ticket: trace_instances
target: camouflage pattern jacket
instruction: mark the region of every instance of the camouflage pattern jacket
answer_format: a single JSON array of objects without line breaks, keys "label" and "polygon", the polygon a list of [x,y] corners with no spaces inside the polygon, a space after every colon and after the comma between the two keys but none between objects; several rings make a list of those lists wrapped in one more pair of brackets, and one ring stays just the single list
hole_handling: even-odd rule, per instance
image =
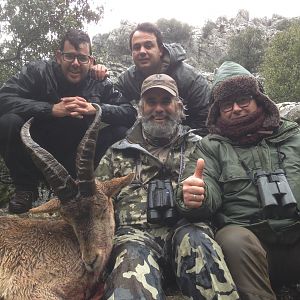
[{"label": "camouflage pattern jacket", "polygon": [[151,225],[147,223],[147,190],[148,184],[152,179],[157,178],[162,169],[168,169],[170,174],[167,179],[171,179],[174,191],[178,181],[180,172],[182,172],[190,153],[192,153],[201,137],[192,133],[187,127],[180,126],[178,137],[169,145],[170,150],[164,163],[162,162],[143,147],[145,143],[142,133],[141,125],[138,120],[126,138],[116,143],[110,148],[102,159],[96,171],[96,175],[101,180],[106,180],[110,178],[123,176],[131,172],[135,172],[135,177],[131,184],[125,188],[114,198],[116,223],[117,226],[130,225],[138,225],[146,228],[157,227],[157,225]]}]

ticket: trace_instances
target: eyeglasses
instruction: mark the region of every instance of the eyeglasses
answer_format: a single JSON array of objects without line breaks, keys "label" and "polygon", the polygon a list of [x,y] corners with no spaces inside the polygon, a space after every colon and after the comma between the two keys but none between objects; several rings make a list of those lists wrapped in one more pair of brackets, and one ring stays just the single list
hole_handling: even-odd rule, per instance
[{"label": "eyeglasses", "polygon": [[236,103],[240,108],[244,108],[248,106],[253,98],[252,96],[244,96],[232,101],[220,102],[219,105],[221,111],[224,112],[228,112],[233,110],[234,103]]},{"label": "eyeglasses", "polygon": [[62,56],[64,61],[69,62],[73,62],[77,57],[78,62],[81,64],[87,64],[89,61],[91,57],[92,56],[80,54],[79,55],[73,54],[75,53],[62,52]]}]

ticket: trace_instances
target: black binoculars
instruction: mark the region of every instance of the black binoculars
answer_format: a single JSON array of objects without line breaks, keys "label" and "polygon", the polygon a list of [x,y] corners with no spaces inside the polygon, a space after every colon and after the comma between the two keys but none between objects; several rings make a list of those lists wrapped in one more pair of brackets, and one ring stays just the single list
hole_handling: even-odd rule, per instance
[{"label": "black binoculars", "polygon": [[268,173],[259,169],[255,174],[255,178],[263,208],[264,209],[265,217],[270,218],[278,218],[287,217],[287,218],[295,216],[296,211],[297,207],[297,203],[292,192],[285,175],[284,171],[282,169],[278,169],[273,172]]},{"label": "black binoculars", "polygon": [[149,182],[148,186],[147,213],[147,222],[154,224],[164,224],[171,225],[175,223],[178,218],[178,214],[175,206],[174,199],[172,184],[169,179],[164,180],[156,179]]}]

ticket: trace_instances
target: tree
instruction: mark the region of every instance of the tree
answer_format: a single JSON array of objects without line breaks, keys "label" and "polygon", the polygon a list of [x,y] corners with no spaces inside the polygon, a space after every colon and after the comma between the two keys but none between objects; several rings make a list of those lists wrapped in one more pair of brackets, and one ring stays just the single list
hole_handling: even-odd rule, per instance
[{"label": "tree", "polygon": [[93,38],[94,52],[97,59],[101,63],[109,65],[110,63],[114,63],[118,62],[128,66],[132,64],[131,55],[129,44],[129,37],[131,32],[134,28],[137,25],[126,20],[122,20],[119,27],[115,29],[108,33],[102,34],[98,34]]},{"label": "tree", "polygon": [[162,18],[156,22],[157,27],[161,30],[164,42],[169,43],[179,43],[183,45],[184,47],[188,48],[191,41],[192,35],[192,29],[194,28],[186,23],[183,23],[173,18],[169,20]]},{"label": "tree", "polygon": [[262,75],[265,79],[264,83],[266,91],[274,101],[279,102],[291,101],[300,102],[300,21],[295,21],[289,28],[282,32],[276,34],[265,54],[261,68]]},{"label": "tree", "polygon": [[237,35],[232,37],[229,42],[229,47],[228,52],[224,60],[232,60],[242,65],[251,72],[257,72],[258,68],[262,61],[266,44],[265,40],[263,36],[263,32],[260,29],[252,27],[248,27]]},{"label": "tree", "polygon": [[217,27],[215,23],[213,21],[209,20],[208,20],[202,28],[202,37],[205,39],[210,35],[212,34],[212,30]]},{"label": "tree", "polygon": [[17,72],[26,63],[35,59],[44,59],[49,58],[57,47],[57,42],[68,28],[75,28],[82,29],[86,23],[97,22],[103,17],[103,7],[91,8],[91,1],[85,0],[53,0],[49,1],[39,0],[29,0],[25,1],[15,0],[6,0],[1,2],[0,13],[0,86],[13,74]]}]

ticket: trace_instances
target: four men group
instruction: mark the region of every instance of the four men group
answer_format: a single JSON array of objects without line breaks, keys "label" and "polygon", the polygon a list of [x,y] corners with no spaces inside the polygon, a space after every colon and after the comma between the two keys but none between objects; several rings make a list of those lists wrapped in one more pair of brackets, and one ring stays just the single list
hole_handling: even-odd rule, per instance
[{"label": "four men group", "polygon": [[[108,267],[104,299],[165,299],[164,282],[175,281],[184,295],[190,299],[275,299],[274,287],[299,281],[298,273],[299,220],[300,191],[298,182],[300,178],[300,132],[297,124],[280,119],[277,107],[264,93],[258,81],[243,67],[233,62],[226,62],[218,69],[212,89],[200,73],[184,62],[185,52],[179,44],[163,44],[160,31],[152,23],[142,23],[137,26],[130,36],[130,45],[134,65],[120,75],[114,87],[108,78],[101,81],[91,77],[94,61],[91,52],[91,44],[87,34],[77,30],[71,30],[66,34],[56,55],[56,61],[31,63],[4,84],[0,91],[0,152],[9,170],[17,190],[8,205],[11,213],[26,212],[37,197],[37,186],[41,176],[24,150],[19,135],[20,128],[29,117],[35,117],[32,137],[57,158],[74,178],[76,148],[94,113],[93,102],[101,105],[103,126],[98,138],[95,162],[97,175],[103,180],[135,172],[134,181],[115,197],[116,232],[114,246]],[[131,104],[134,99],[138,106],[136,121],[136,110]]]}]

